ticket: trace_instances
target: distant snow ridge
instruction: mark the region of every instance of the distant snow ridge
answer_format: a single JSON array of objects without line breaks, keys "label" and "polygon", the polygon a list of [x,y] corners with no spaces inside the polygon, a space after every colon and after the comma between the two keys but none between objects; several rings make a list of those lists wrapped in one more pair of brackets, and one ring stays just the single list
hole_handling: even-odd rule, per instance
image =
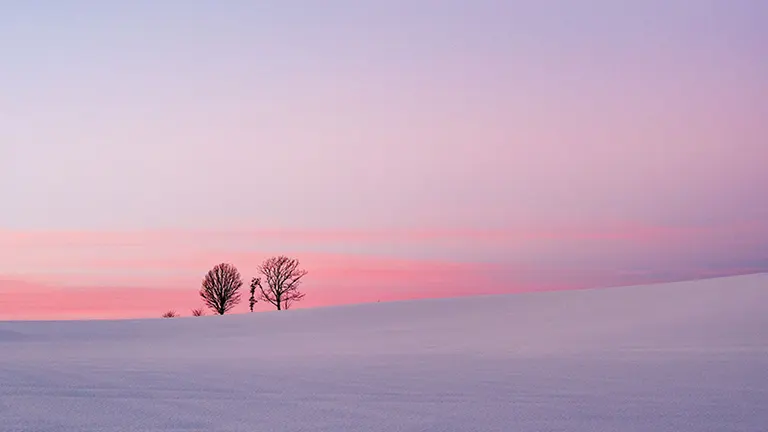
[{"label": "distant snow ridge", "polygon": [[479,431],[768,431],[768,274],[633,287],[385,303],[265,313],[194,318],[112,321],[0,322],[0,432],[13,431]]}]

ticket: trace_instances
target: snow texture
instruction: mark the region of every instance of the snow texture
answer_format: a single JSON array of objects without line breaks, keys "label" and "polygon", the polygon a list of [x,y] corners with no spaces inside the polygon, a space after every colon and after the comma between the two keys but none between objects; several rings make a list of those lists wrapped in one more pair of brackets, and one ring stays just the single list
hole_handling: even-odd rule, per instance
[{"label": "snow texture", "polygon": [[37,322],[0,322],[0,431],[461,431],[633,431],[768,432],[768,274],[737,277],[647,286],[386,303],[238,315],[145,320]]}]

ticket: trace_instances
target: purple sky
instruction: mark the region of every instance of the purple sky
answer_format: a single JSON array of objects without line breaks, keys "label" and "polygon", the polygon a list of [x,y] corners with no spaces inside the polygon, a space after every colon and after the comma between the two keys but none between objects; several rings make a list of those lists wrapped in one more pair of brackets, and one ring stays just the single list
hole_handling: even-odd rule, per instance
[{"label": "purple sky", "polygon": [[[328,256],[387,261],[386,289],[420,291],[412,276],[393,277],[393,262],[493,265],[493,291],[622,283],[768,270],[768,26],[768,2],[760,0],[572,1],[326,1],[141,1],[28,1],[9,1],[0,5],[0,83],[0,285],[0,290],[16,290],[23,284],[111,287],[133,285],[167,289],[198,280],[210,266],[234,253],[255,254],[234,264],[248,270],[266,254],[285,252],[319,258],[311,271],[322,272]],[[424,289],[430,295],[487,292],[464,281],[458,286]],[[317,292],[345,285],[342,266],[315,288]],[[156,279],[158,262],[184,282]]]}]

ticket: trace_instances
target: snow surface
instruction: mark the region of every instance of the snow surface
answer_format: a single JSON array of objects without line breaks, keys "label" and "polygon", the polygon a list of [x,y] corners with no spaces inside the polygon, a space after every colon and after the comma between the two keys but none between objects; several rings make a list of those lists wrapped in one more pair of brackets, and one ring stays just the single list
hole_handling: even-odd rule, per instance
[{"label": "snow surface", "polygon": [[648,286],[401,302],[214,317],[116,321],[0,322],[0,431],[597,431],[750,431],[768,431],[768,274]]}]

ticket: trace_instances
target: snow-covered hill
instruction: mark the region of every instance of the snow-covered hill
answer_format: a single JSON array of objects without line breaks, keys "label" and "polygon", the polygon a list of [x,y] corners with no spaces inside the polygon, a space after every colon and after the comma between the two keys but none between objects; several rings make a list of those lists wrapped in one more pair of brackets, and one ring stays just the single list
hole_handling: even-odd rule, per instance
[{"label": "snow-covered hill", "polygon": [[569,431],[768,431],[768,274],[646,286],[386,303],[216,317],[112,321],[0,322],[0,431]]}]

